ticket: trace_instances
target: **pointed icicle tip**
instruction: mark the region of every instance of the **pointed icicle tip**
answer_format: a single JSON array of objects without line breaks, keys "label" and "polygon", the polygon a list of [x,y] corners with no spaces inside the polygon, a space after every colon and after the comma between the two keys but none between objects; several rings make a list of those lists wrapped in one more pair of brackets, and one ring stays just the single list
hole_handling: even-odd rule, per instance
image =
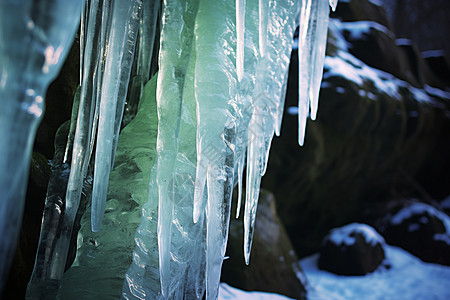
[{"label": "pointed icicle tip", "polygon": [[337,6],[338,0],[329,0],[330,5],[333,12],[335,11]]}]

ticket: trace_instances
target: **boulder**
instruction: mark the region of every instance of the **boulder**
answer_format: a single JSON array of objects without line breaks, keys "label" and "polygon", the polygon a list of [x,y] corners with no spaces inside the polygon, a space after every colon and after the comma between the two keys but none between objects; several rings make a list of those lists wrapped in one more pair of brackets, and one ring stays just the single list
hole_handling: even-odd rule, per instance
[{"label": "boulder", "polygon": [[340,275],[364,275],[373,271],[383,264],[385,257],[385,253],[384,248],[385,242],[382,236],[377,233],[375,229],[366,224],[352,223],[345,226],[331,230],[329,234],[324,239],[321,246],[318,264],[318,268]]},{"label": "boulder", "polygon": [[305,299],[305,281],[298,262],[299,260],[295,252],[276,211],[275,199],[272,193],[262,190],[260,195],[255,226],[252,250],[250,258],[250,264],[247,266],[244,261],[243,252],[243,210],[239,219],[234,219],[235,211],[233,211],[230,226],[229,238],[226,257],[228,257],[223,264],[221,280],[234,287],[245,290],[254,291],[275,292],[296,299]]},{"label": "boulder", "polygon": [[450,265],[450,217],[432,206],[421,202],[415,202],[402,208],[392,216],[384,231],[384,235],[388,243],[403,248],[424,261],[442,264],[446,265]]}]

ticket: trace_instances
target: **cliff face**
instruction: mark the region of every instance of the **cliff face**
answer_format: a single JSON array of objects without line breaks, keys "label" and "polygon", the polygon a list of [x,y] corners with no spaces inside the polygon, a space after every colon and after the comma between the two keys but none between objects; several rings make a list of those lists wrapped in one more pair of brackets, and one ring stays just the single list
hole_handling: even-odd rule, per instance
[{"label": "cliff face", "polygon": [[273,191],[276,197],[278,211],[300,257],[316,251],[321,239],[330,228],[354,221],[373,223],[384,215],[392,201],[412,197],[435,203],[450,194],[450,81],[448,75],[449,66],[447,58],[439,53],[422,55],[410,41],[395,38],[382,8],[369,1],[340,2],[330,26],[324,75],[320,96],[318,119],[314,122],[309,122],[306,132],[305,146],[300,148],[296,143],[297,127],[297,116],[294,110],[289,108],[297,105],[297,53],[293,51],[286,104],[286,110],[294,113],[285,115],[280,138],[274,139],[267,175],[263,179],[263,187]]}]

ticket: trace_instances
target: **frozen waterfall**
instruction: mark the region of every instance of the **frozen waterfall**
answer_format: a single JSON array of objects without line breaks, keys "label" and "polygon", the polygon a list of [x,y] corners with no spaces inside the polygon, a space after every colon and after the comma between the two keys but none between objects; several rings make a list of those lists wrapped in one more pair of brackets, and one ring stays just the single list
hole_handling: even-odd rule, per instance
[{"label": "frozen waterfall", "polygon": [[[238,185],[238,216],[243,192],[242,180],[246,176],[244,215],[244,258],[249,265],[261,180],[266,171],[273,136],[280,134],[289,65],[295,28],[299,24],[299,144],[303,144],[307,116],[315,120],[324,59],[330,6],[335,9],[337,0],[167,0],[161,1],[131,0],[41,1],[20,1],[0,0],[0,97],[4,103],[0,116],[1,143],[0,148],[0,189],[4,198],[0,207],[0,262],[1,285],[5,282],[16,241],[22,213],[26,178],[35,131],[43,112],[45,88],[57,73],[81,15],[80,38],[80,84],[68,133],[61,129],[60,135],[68,135],[67,142],[59,144],[53,162],[55,166],[49,186],[35,266],[27,291],[27,299],[76,297],[96,299],[106,295],[128,299],[203,299],[216,299],[227,242],[233,188]],[[75,261],[64,274],[76,213],[82,214]],[[79,209],[82,195],[89,202],[86,211]],[[158,74],[153,74],[156,58]]]}]

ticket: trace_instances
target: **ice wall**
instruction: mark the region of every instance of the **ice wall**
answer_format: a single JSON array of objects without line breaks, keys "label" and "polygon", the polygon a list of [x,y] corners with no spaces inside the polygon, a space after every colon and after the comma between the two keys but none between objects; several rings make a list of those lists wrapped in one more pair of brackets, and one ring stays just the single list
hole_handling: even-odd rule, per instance
[{"label": "ice wall", "polygon": [[[159,74],[142,91],[136,92],[149,77],[153,41],[160,7],[155,1],[87,0],[81,29],[82,77],[80,106],[64,210],[64,221],[57,225],[63,234],[55,241],[57,250],[46,264],[57,266],[49,278],[59,281],[65,264],[74,217],[77,212],[83,185],[91,169],[94,175],[92,202],[82,218],[82,227],[78,235],[77,259],[65,276],[59,292],[61,297],[96,298],[106,296],[117,297],[122,287],[122,297],[128,299],[201,299],[206,291],[206,299],[217,299],[221,267],[225,257],[232,192],[236,184],[239,191],[238,206],[241,206],[243,172],[246,164],[246,190],[244,215],[244,258],[249,263],[261,178],[265,174],[273,134],[280,134],[289,61],[296,22],[300,14],[300,48],[299,144],[303,143],[306,119],[311,108],[311,118],[315,118],[325,49],[329,3],[334,7],[337,1],[321,0],[270,0],[164,0],[161,9],[159,52]],[[131,73],[131,93],[143,95],[137,117],[122,131],[117,154],[116,147]],[[149,101],[156,89],[156,110]],[[44,268],[37,259],[35,269]],[[134,234],[136,248],[132,253]],[[35,292],[30,292],[30,298],[36,298]]]}]

